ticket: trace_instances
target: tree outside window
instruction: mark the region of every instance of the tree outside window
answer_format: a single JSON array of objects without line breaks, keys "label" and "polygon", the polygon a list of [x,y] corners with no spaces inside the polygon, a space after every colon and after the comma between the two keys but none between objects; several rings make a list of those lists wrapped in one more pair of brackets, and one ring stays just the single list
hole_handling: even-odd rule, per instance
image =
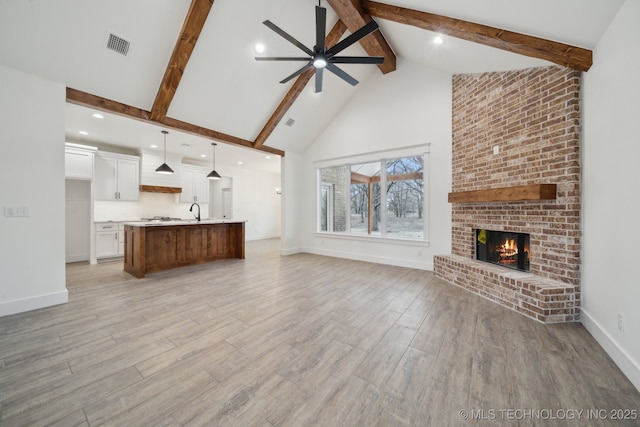
[{"label": "tree outside window", "polygon": [[319,178],[321,179],[318,223],[320,232],[347,232],[354,235],[367,235],[406,239],[424,239],[424,212],[425,208],[424,185],[424,155],[413,156],[333,167],[320,169]]}]

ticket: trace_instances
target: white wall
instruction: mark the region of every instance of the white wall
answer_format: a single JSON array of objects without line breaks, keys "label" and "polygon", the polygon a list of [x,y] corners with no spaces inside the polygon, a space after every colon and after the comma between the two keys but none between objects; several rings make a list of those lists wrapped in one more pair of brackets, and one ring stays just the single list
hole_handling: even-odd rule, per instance
[{"label": "white wall", "polygon": [[302,178],[306,172],[303,157],[297,153],[289,152],[285,157],[281,159],[282,181],[282,227],[281,254],[286,255],[303,252],[302,243],[303,224],[302,219],[304,214],[306,214],[306,210],[302,209],[305,199],[305,195],[310,189],[306,188]]},{"label": "white wall", "polygon": [[[286,183],[300,183],[294,194],[296,201],[284,209],[288,220],[291,215],[299,220],[297,228],[287,232],[285,252],[294,252],[293,244],[301,245],[299,249],[307,252],[427,269],[433,269],[433,255],[450,253],[451,211],[446,199],[451,187],[451,75],[399,59],[396,72],[385,75],[378,73],[368,81],[364,82],[352,99],[307,151],[295,167],[286,167]],[[316,235],[316,208],[317,186],[314,162],[340,157],[355,155],[431,143],[430,166],[429,174],[431,183],[429,204],[430,228],[429,232],[431,241],[429,247],[378,240],[365,242],[361,239],[328,237]],[[300,237],[298,242],[291,234]],[[292,161],[287,153],[286,161]]]},{"label": "white wall", "polygon": [[0,203],[3,207],[28,206],[29,216],[20,218],[0,216],[0,316],[67,302],[65,263],[65,186],[64,163],[65,121],[65,88],[63,84],[50,82],[24,73],[0,66],[0,115],[2,122],[0,129]]},{"label": "white wall", "polygon": [[232,189],[233,195],[233,220],[247,220],[245,228],[245,240],[253,240],[280,237],[281,231],[281,196],[276,194],[275,187],[281,187],[281,179],[279,174],[255,171],[242,168],[223,165],[219,165],[216,170],[225,177],[231,177],[233,181]]},{"label": "white wall", "polygon": [[[638,44],[640,37],[640,1],[627,0],[594,51],[594,66],[584,74],[583,103],[583,187],[582,322],[636,386],[640,390],[640,282],[637,269],[640,237],[640,204],[638,200],[640,180],[640,136],[638,129],[640,90],[640,58]],[[624,333],[618,329],[618,312],[624,316]]]}]

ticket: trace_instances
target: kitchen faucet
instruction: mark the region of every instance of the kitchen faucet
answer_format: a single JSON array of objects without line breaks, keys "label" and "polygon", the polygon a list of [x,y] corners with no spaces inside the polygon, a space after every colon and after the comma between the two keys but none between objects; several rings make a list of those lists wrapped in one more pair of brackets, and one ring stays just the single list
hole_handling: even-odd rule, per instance
[{"label": "kitchen faucet", "polygon": [[198,222],[202,221],[201,220],[200,213],[200,205],[199,207],[198,203],[193,203],[190,208],[189,211],[192,212],[194,204],[198,208],[197,215],[195,217]]}]

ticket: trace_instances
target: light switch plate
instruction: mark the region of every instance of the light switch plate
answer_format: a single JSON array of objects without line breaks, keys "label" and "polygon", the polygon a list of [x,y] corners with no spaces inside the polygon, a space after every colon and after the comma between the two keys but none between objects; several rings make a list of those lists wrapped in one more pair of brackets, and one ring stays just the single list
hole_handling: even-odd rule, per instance
[{"label": "light switch plate", "polygon": [[4,209],[4,216],[7,217],[28,217],[29,215],[29,208],[26,206],[5,206]]}]

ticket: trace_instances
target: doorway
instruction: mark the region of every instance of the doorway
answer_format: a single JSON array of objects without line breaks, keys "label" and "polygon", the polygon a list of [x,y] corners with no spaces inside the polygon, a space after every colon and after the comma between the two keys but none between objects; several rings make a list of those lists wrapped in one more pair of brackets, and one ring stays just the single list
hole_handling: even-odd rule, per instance
[{"label": "doorway", "polygon": [[66,179],[65,184],[65,258],[67,263],[71,262],[86,261],[90,260],[90,252],[91,186],[91,181],[87,180]]},{"label": "doorway", "polygon": [[213,219],[233,219],[233,179],[229,177],[222,177],[220,180],[210,181],[209,217]]}]

